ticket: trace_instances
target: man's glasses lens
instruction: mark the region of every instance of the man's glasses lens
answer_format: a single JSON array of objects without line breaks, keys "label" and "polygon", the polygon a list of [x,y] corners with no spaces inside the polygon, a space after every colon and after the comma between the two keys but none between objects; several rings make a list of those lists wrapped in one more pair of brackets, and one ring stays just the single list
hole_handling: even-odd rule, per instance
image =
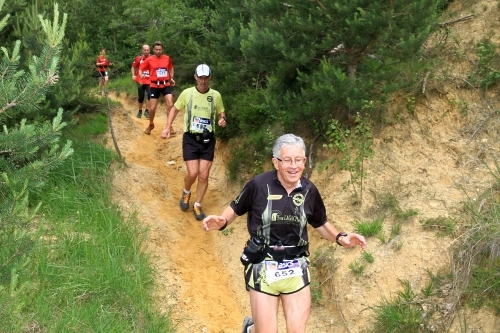
[{"label": "man's glasses lens", "polygon": [[276,158],[278,161],[282,162],[283,165],[291,165],[292,163],[296,165],[301,165],[304,163],[305,159],[306,158],[300,158],[292,159],[288,158],[284,159]]}]

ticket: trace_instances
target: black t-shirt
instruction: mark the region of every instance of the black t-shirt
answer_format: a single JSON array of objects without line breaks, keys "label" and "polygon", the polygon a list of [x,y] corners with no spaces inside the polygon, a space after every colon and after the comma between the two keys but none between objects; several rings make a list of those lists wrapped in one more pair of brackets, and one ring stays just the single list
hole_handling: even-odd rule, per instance
[{"label": "black t-shirt", "polygon": [[247,183],[239,195],[230,205],[238,216],[248,213],[247,222],[247,227],[251,236],[264,235],[267,245],[274,245],[280,240],[284,246],[305,245],[308,241],[308,237],[306,224],[308,223],[315,228],[322,226],[327,222],[326,210],[320,194],[315,185],[303,176],[300,181],[301,186],[293,190],[289,196],[277,177],[277,171],[273,170],[262,174],[255,177]]}]

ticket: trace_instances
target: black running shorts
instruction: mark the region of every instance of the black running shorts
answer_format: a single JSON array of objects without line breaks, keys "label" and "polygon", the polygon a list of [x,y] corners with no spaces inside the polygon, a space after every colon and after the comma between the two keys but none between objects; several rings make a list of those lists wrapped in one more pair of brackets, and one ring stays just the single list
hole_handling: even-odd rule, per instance
[{"label": "black running shorts", "polygon": [[213,136],[209,143],[205,144],[201,141],[197,141],[194,135],[190,133],[186,132],[183,135],[182,145],[183,155],[183,161],[196,160],[201,159],[209,161],[213,161],[214,157],[216,141],[215,136]]},{"label": "black running shorts", "polygon": [[149,98],[154,99],[158,99],[160,98],[160,94],[164,94],[162,95],[165,96],[171,94],[172,94],[172,90],[170,86],[165,86],[165,87],[158,88],[160,87],[150,87],[151,97]]}]

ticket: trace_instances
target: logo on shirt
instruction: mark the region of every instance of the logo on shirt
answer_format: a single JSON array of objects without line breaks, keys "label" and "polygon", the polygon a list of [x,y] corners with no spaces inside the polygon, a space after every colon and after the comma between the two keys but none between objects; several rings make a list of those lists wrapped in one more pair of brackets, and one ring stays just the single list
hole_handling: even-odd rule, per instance
[{"label": "logo on shirt", "polygon": [[269,195],[267,199],[270,200],[280,200],[282,197],[282,195]]},{"label": "logo on shirt", "polygon": [[299,193],[298,193],[294,195],[292,199],[294,204],[297,206],[299,206],[303,205],[305,198],[303,194]]},{"label": "logo on shirt", "polygon": [[213,97],[211,96],[207,96],[207,101],[211,103],[213,102]]},{"label": "logo on shirt", "polygon": [[299,223],[299,217],[300,216],[287,214],[283,215],[281,211],[274,211],[271,215],[271,220],[272,222],[289,223]]},{"label": "logo on shirt", "polygon": [[277,221],[280,215],[280,212],[276,213],[272,213],[271,216],[271,221],[275,222],[276,221]]},{"label": "logo on shirt", "polygon": [[204,106],[194,105],[194,109],[197,110],[209,111],[209,107]]}]

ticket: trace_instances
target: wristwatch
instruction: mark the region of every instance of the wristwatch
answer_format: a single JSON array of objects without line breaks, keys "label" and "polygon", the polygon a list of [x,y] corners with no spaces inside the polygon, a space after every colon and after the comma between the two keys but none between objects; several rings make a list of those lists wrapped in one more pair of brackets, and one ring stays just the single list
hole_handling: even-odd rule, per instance
[{"label": "wristwatch", "polygon": [[226,217],[226,221],[224,225],[220,228],[219,227],[219,231],[221,231],[225,230],[228,224],[228,221]]},{"label": "wristwatch", "polygon": [[343,246],[339,241],[339,238],[342,237],[348,236],[348,234],[344,232],[339,232],[336,237],[336,242],[338,245]]}]

